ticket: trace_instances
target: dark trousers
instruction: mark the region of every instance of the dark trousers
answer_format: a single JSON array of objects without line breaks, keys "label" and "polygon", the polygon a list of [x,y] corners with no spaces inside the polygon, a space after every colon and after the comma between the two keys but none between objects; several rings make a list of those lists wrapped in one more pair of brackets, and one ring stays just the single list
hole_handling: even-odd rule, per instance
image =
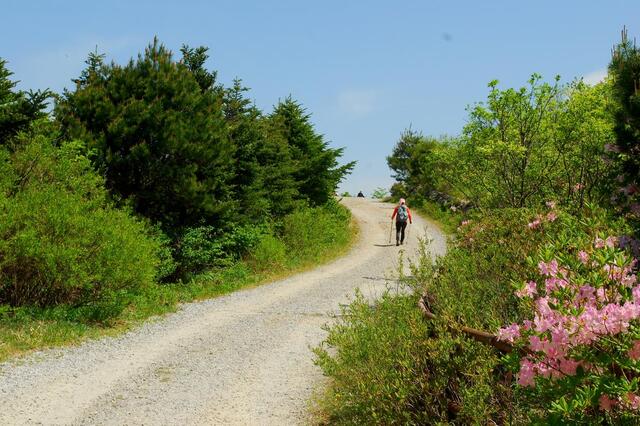
[{"label": "dark trousers", "polygon": [[407,221],[396,221],[396,242],[398,242],[403,243],[405,236],[405,230],[407,226]]}]

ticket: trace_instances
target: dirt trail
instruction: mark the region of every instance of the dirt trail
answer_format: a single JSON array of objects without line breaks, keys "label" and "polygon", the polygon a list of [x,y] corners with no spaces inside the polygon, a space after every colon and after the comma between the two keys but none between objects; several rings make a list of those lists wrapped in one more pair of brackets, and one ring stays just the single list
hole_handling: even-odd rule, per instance
[{"label": "dirt trail", "polygon": [[178,312],[150,322],[122,336],[91,341],[77,347],[49,350],[36,353],[16,361],[0,364],[0,424],[112,424],[116,425],[195,424],[295,424],[305,422],[308,398],[322,379],[319,369],[313,365],[310,348],[320,342],[325,334],[321,327],[359,287],[367,297],[377,297],[385,288],[384,276],[390,276],[397,263],[398,251],[404,248],[408,255],[414,255],[418,237],[426,233],[434,240],[433,248],[436,253],[444,252],[445,242],[441,233],[425,220],[416,217],[411,228],[408,245],[397,247],[388,245],[391,205],[353,197],[343,201],[352,211],[360,226],[360,239],[348,255],[322,267],[276,282],[207,301],[183,305]]}]

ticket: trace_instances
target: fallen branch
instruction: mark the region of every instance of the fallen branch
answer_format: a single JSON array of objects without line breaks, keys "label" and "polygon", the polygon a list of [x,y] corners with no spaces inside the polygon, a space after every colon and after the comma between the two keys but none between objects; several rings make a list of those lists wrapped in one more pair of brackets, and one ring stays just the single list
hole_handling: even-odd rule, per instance
[{"label": "fallen branch", "polygon": [[[456,332],[460,331],[470,337],[482,343],[493,347],[504,353],[512,352],[513,348],[509,343],[498,340],[497,336],[491,333],[485,331],[479,330],[464,326],[455,326],[451,324],[446,325],[451,331]],[[419,300],[418,305],[426,319],[433,320],[437,319],[436,315],[432,313],[428,306],[427,294],[424,294]]]}]

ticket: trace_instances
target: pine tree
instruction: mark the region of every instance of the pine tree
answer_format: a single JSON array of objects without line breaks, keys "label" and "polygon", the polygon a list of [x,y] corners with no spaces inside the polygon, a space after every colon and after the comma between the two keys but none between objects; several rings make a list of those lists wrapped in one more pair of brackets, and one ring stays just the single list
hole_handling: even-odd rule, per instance
[{"label": "pine tree", "polygon": [[26,129],[34,121],[45,116],[44,110],[47,104],[47,100],[51,95],[50,90],[25,92],[15,90],[16,82],[9,80],[13,73],[6,68],[6,61],[0,58],[0,144],[5,144],[13,136],[20,131]]},{"label": "pine tree", "polygon": [[235,175],[232,181],[234,196],[248,219],[259,220],[271,212],[270,205],[264,186],[262,166],[259,162],[259,150],[264,148],[264,135],[260,128],[261,113],[243,94],[249,89],[242,86],[241,80],[235,79],[232,87],[224,91],[224,111],[230,139],[235,148],[234,153]]},{"label": "pine tree", "polygon": [[136,212],[162,223],[166,231],[171,232],[183,227],[203,223],[220,224],[225,215],[225,208],[231,197],[229,182],[233,172],[232,161],[233,149],[228,139],[222,107],[222,99],[212,90],[205,90],[187,65],[173,61],[171,52],[155,39],[136,60],[131,60],[125,67],[116,64],[104,65],[101,55],[90,55],[87,68],[76,82],[74,92],[66,92],[54,111],[68,137],[84,137],[94,153],[96,166],[104,171],[107,187],[117,196],[131,203]]},{"label": "pine tree", "polygon": [[301,105],[290,97],[288,97],[277,105],[271,117],[277,129],[290,147],[295,168],[294,177],[298,183],[298,189],[300,196],[307,200],[313,205],[320,205],[327,202],[334,193],[339,183],[356,166],[354,161],[341,166],[338,165],[338,158],[343,154],[343,148],[329,148],[322,135],[316,133],[314,128],[310,121],[310,116]]},{"label": "pine tree", "polygon": [[614,48],[612,60],[609,66],[609,71],[613,78],[613,90],[619,107],[616,112],[616,123],[615,130],[617,141],[617,148],[614,150],[622,164],[625,187],[620,191],[624,196],[621,201],[629,208],[629,212],[636,222],[640,222],[640,51],[635,44],[628,39],[626,29],[623,29],[621,43]]}]

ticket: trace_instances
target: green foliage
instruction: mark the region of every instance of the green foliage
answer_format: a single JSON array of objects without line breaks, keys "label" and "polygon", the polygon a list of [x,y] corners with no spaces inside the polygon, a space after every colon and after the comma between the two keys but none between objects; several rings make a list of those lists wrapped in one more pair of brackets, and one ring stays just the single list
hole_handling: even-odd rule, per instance
[{"label": "green foliage", "polygon": [[616,145],[610,147],[612,154],[622,166],[623,188],[618,203],[626,208],[630,216],[634,220],[637,234],[639,229],[640,217],[640,157],[637,152],[640,147],[640,49],[628,39],[626,29],[623,29],[621,42],[615,47],[609,69],[613,83],[613,91],[618,108],[615,117],[615,123]]},{"label": "green foliage", "polygon": [[321,205],[328,201],[335,191],[338,185],[343,179],[355,166],[355,161],[339,167],[337,160],[342,154],[343,148],[331,149],[323,139],[322,135],[316,133],[310,121],[310,116],[301,105],[288,96],[287,98],[276,106],[270,117],[276,129],[286,141],[291,151],[295,167],[294,177],[299,184],[298,190],[301,196],[306,199],[313,205]]},{"label": "green foliage", "polygon": [[183,226],[195,225],[203,220],[216,222],[222,219],[230,194],[228,181],[232,172],[232,148],[227,137],[220,97],[215,91],[202,89],[198,79],[191,70],[196,64],[187,50],[185,63],[174,63],[171,53],[156,40],[138,58],[124,66],[113,64],[105,65],[100,55],[92,55],[87,62],[88,67],[77,81],[75,91],[65,93],[56,106],[56,115],[68,136],[86,139],[90,150],[95,156],[95,165],[105,173],[107,187],[115,194],[129,201],[137,213],[161,223],[166,231],[174,231]]},{"label": "green foliage", "polygon": [[281,216],[293,210],[298,196],[297,183],[294,177],[295,165],[287,142],[278,132],[273,130],[272,120],[264,118],[261,112],[243,95],[248,89],[242,86],[241,80],[235,79],[232,87],[224,91],[224,111],[230,139],[235,148],[234,152],[235,174],[231,182],[234,192],[234,198],[238,200],[239,207],[243,213],[241,219],[255,221],[263,219],[266,214],[273,213],[277,216]]},{"label": "green foliage", "polygon": [[465,185],[473,196],[480,204],[492,207],[520,207],[531,206],[544,201],[547,191],[548,176],[554,171],[558,161],[557,153],[553,148],[553,130],[559,111],[559,102],[560,86],[540,82],[540,76],[534,74],[529,81],[529,86],[525,88],[500,90],[497,86],[498,82],[494,81],[489,84],[490,91],[486,104],[478,104],[470,110],[469,121],[464,130],[465,137],[468,141],[462,150],[466,155],[465,169],[459,171],[465,180]]},{"label": "green foliage", "polygon": [[452,335],[435,322],[426,322],[417,308],[417,296],[395,295],[388,292],[372,307],[359,293],[351,304],[344,308],[336,324],[328,328],[328,337],[319,348],[315,348],[316,362],[332,380],[328,390],[321,400],[321,407],[331,424],[485,424],[489,418],[500,423],[506,419],[514,420],[514,413],[509,413],[493,395],[503,385],[492,379],[491,372],[499,364],[499,358],[488,348],[459,336]]},{"label": "green foliage", "polygon": [[392,188],[392,196],[408,196],[414,199],[425,198],[437,201],[447,198],[448,204],[473,205],[482,208],[502,208],[537,207],[547,200],[553,199],[566,206],[579,209],[586,203],[608,203],[617,169],[603,157],[604,149],[614,140],[611,89],[609,81],[593,87],[577,82],[564,86],[541,83],[539,76],[533,75],[527,88],[499,90],[495,81],[491,83],[487,101],[471,108],[468,121],[460,138],[443,137],[435,139],[410,130],[404,132],[387,160],[397,182]]},{"label": "green foliage", "polygon": [[10,138],[17,134],[19,131],[28,129],[31,123],[45,116],[44,110],[47,103],[47,99],[51,96],[51,92],[47,90],[34,92],[14,91],[16,82],[12,82],[9,78],[13,73],[6,68],[6,61],[0,58],[0,145],[7,144]]},{"label": "green foliage", "polygon": [[380,187],[379,187],[375,189],[374,190],[372,194],[372,198],[381,200],[385,198],[389,193],[389,192],[386,188]]},{"label": "green foliage", "polygon": [[391,155],[387,157],[387,162],[394,175],[396,182],[392,188],[391,193],[395,198],[410,197],[414,199],[425,197],[430,191],[443,189],[447,185],[442,179],[441,169],[443,165],[439,160],[438,152],[446,148],[450,139],[445,137],[438,139],[424,136],[420,133],[407,128],[401,135],[393,150]]},{"label": "green foliage", "polygon": [[22,140],[19,149],[11,156],[4,155],[5,165],[17,179],[3,189],[3,196],[0,200],[0,305],[49,307],[62,304],[77,307],[84,317],[101,320],[118,314],[125,306],[130,295],[153,285],[159,261],[160,243],[150,237],[147,227],[124,212],[114,208],[107,201],[101,178],[92,171],[88,159],[81,154],[82,144],[69,142],[57,148],[44,136],[30,135]]},{"label": "green foliage", "polygon": [[282,230],[282,238],[288,249],[290,254],[306,259],[318,260],[326,247],[345,246],[350,239],[348,229],[350,221],[350,212],[336,202],[333,201],[323,206],[298,210],[286,216],[283,221]]},{"label": "green foliage", "polygon": [[180,266],[178,276],[194,275],[210,269],[228,267],[250,251],[259,244],[263,235],[267,233],[266,227],[253,225],[237,226],[233,225],[229,230],[225,231],[209,226],[202,226],[187,229],[178,241],[176,252],[176,257]]},{"label": "green foliage", "polygon": [[260,272],[280,270],[288,263],[287,248],[280,238],[270,234],[265,234],[260,240],[256,246],[251,252],[248,258],[250,264],[254,270]]}]

